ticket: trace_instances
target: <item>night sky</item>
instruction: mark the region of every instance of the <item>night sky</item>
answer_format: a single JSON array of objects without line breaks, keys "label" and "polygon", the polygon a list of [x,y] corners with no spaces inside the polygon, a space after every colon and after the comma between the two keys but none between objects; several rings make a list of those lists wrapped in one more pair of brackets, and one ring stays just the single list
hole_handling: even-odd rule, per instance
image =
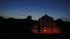
[{"label": "night sky", "polygon": [[53,17],[55,20],[59,18],[61,18],[63,20],[68,20],[66,21],[70,20],[70,1],[68,0],[0,0],[0,16],[2,16],[6,18],[13,17],[19,19],[23,19],[27,17],[29,15],[33,16],[32,17],[32,19],[37,20],[41,17],[46,14],[49,16]]}]

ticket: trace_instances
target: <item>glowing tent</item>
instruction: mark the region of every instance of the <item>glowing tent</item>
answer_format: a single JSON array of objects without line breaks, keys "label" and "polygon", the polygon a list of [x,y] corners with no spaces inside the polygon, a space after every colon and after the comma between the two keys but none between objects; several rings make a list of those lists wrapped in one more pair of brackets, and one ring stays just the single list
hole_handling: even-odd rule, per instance
[{"label": "glowing tent", "polygon": [[59,28],[58,27],[55,23],[52,17],[50,17],[46,15],[44,16],[41,18],[40,18],[38,23],[32,28],[32,32],[35,33],[39,34],[43,34],[56,33],[61,33]]}]

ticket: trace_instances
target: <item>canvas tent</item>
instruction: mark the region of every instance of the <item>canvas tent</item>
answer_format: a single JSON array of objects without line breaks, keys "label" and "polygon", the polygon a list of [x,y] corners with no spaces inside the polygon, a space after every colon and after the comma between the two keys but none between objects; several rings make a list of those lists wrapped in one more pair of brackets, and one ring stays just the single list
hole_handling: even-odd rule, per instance
[{"label": "canvas tent", "polygon": [[39,19],[39,21],[32,29],[32,31],[33,33],[42,34],[55,33],[61,33],[59,28],[58,27],[55,23],[52,17],[50,17],[47,15],[43,16],[43,17]]}]

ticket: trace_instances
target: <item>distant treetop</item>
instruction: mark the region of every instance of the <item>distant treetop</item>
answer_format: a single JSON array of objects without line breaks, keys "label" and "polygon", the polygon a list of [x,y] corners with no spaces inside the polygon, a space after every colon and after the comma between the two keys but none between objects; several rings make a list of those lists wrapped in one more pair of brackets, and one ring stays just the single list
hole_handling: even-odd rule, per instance
[{"label": "distant treetop", "polygon": [[28,19],[32,19],[32,16],[30,15],[26,18]]}]

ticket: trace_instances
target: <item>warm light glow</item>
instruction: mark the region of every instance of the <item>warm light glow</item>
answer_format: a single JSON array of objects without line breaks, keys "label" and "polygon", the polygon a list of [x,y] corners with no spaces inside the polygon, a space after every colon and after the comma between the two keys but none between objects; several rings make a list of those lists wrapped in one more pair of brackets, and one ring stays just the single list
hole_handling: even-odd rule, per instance
[{"label": "warm light glow", "polygon": [[45,29],[44,31],[46,31]]},{"label": "warm light glow", "polygon": [[[61,33],[59,28],[54,21],[53,18],[49,17],[45,15],[45,16],[42,17],[43,20],[40,20],[40,32],[38,32],[38,27],[39,27],[37,23],[33,28],[33,31],[32,32],[39,34],[47,34],[51,33],[49,34],[54,33]],[[49,19],[50,19],[50,20],[49,21]]]}]

